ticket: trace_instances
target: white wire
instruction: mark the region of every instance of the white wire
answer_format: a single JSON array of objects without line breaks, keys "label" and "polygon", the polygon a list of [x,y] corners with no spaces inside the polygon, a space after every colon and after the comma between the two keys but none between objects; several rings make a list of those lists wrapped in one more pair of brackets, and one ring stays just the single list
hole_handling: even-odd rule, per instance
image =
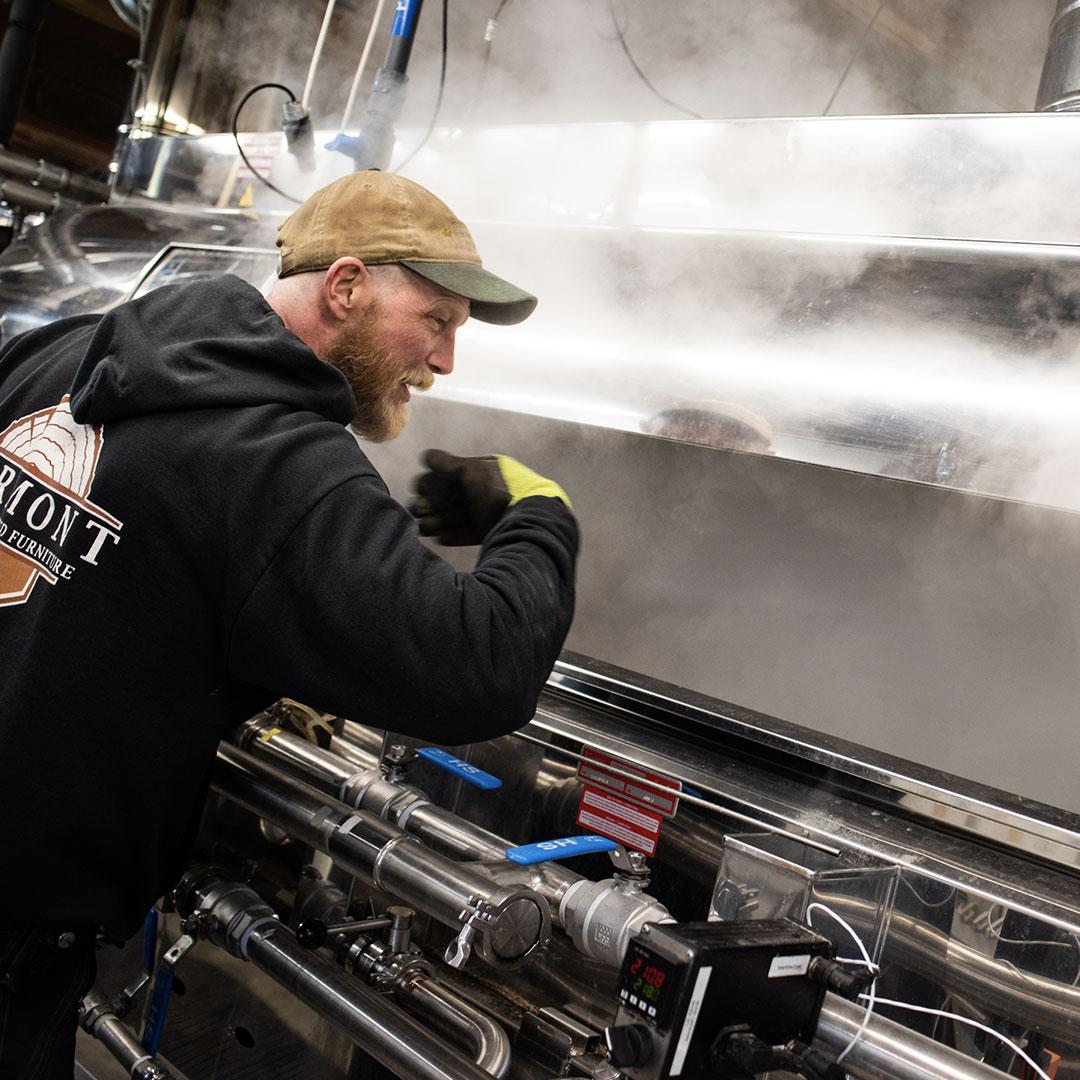
[{"label": "white wire", "polygon": [[338,128],[339,132],[345,132],[354,106],[361,80],[370,56],[386,0],[378,0],[371,24],[352,83],[340,124]]},{"label": "white wire", "polygon": [[333,12],[336,4],[336,0],[328,0],[324,15],[323,20],[308,70],[307,77],[301,99],[302,106],[307,109],[315,76],[328,32]]},{"label": "white wire", "polygon": [[[862,956],[864,965],[872,972],[876,969],[862,940],[846,920],[828,906],[820,902],[813,902],[806,909],[807,924],[812,927],[811,913],[816,909],[820,909],[836,921],[845,930],[855,943]],[[843,1061],[865,1033],[871,1019],[875,1004],[876,977],[869,987],[869,994],[859,995],[869,1000],[860,1026],[850,1041],[836,1059],[838,1065]]]},{"label": "white wire", "polygon": [[[1051,1080],[1050,1076],[1027,1054],[1016,1044],[1008,1038],[991,1027],[980,1022],[958,1014],[932,1008],[881,998],[877,998],[876,1004],[899,1008],[944,1018],[970,1025],[998,1039],[1020,1057],[1044,1080]],[[864,998],[868,995],[862,994],[859,998]]]}]

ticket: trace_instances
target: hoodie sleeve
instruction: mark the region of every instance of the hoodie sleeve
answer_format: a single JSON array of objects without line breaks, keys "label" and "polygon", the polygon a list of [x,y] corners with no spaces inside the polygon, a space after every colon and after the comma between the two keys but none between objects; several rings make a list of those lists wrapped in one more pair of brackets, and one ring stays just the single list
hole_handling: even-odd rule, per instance
[{"label": "hoodie sleeve", "polygon": [[233,677],[355,720],[452,745],[492,738],[520,727],[531,719],[540,692],[564,642],[572,618],[578,531],[572,513],[557,499],[533,496],[512,507],[487,538],[473,573],[460,573],[419,541],[415,521],[392,499],[378,475],[364,475],[344,482],[320,499],[285,541],[242,606],[231,637],[228,666]]}]

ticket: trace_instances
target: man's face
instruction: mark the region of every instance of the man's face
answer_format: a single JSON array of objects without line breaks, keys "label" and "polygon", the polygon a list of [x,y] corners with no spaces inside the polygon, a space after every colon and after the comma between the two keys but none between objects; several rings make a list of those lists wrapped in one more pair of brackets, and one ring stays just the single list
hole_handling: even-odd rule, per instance
[{"label": "man's face", "polygon": [[356,400],[357,412],[351,426],[362,437],[373,442],[387,442],[400,434],[408,418],[411,389],[429,390],[436,374],[449,374],[453,368],[455,330],[469,317],[468,301],[399,266],[371,268],[376,287],[374,298],[343,323],[326,357],[348,380]]}]

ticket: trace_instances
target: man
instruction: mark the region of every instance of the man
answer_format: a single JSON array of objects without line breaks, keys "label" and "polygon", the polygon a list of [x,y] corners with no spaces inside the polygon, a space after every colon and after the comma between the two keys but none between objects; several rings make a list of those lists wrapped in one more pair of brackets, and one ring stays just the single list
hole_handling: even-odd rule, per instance
[{"label": "man", "polygon": [[346,426],[375,441],[394,437],[405,422],[411,392],[452,371],[455,331],[469,316],[509,324],[528,317],[536,299],[483,270],[467,230],[435,196],[397,176],[369,171],[346,177],[312,196],[279,228],[280,279],[266,299],[237,278],[163,288],[105,314],[65,320],[18,337],[0,355],[0,847],[0,1078],[71,1076],[76,1003],[93,978],[93,940],[99,925],[115,940],[131,936],[149,904],[175,881],[189,848],[217,742],[225,730],[282,695],[364,722],[448,744],[495,737],[526,723],[566,635],[572,612],[577,529],[562,489],[508,458],[460,459],[433,451],[417,508],[423,531],[453,543],[483,543],[474,574],[460,574],[420,543],[412,517],[393,500]]}]

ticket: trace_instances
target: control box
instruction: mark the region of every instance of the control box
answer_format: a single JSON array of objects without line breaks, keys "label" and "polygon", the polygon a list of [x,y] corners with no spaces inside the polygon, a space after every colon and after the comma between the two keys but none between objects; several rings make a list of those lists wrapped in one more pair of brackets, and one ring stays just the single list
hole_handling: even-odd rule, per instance
[{"label": "control box", "polygon": [[747,1029],[768,1046],[779,1046],[794,1038],[809,1044],[813,1037],[825,991],[824,981],[810,975],[814,958],[832,959],[835,949],[828,939],[790,919],[648,925],[629,943],[623,962],[619,985],[619,1008],[615,1023],[605,1033],[612,1062],[632,1080],[713,1080],[746,1075],[724,1064],[716,1052],[720,1034],[734,1028]]}]

